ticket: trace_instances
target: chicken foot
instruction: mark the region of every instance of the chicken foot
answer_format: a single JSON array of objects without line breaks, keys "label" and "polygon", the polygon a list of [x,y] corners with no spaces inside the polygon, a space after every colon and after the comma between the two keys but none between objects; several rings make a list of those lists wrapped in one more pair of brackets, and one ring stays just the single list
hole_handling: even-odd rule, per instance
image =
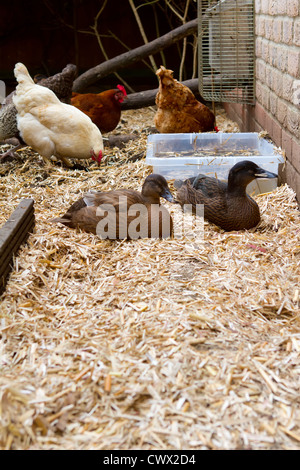
[{"label": "chicken foot", "polygon": [[16,152],[21,149],[27,146],[26,144],[20,143],[18,145],[11,149],[5,152],[0,155],[0,162],[12,161],[10,160],[15,159],[19,160],[20,158],[18,154]]}]

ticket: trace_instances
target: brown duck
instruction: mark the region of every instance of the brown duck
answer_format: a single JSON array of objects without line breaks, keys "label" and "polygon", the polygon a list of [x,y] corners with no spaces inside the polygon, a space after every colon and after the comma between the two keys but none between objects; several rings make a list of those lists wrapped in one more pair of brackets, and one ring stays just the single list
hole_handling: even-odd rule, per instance
[{"label": "brown duck", "polygon": [[194,211],[196,204],[204,204],[204,218],[227,231],[249,229],[256,226],[260,220],[260,212],[257,204],[246,192],[247,185],[256,178],[276,178],[277,175],[261,168],[251,161],[246,161],[237,162],[230,170],[227,183],[221,181],[217,179],[200,174],[195,178],[190,178],[183,182],[175,182],[175,187],[178,187],[177,196],[177,200],[182,206],[185,204],[191,204]]},{"label": "brown duck", "polygon": [[174,203],[174,201],[167,182],[163,176],[155,174],[151,174],[145,180],[141,192],[128,189],[122,189],[103,192],[91,192],[86,194],[80,199],[73,204],[63,216],[53,219],[52,222],[59,222],[71,228],[79,228],[87,232],[96,234],[101,238],[116,239],[159,238],[165,238],[171,236],[173,232],[173,221],[168,211],[164,206],[160,205],[160,197]]}]

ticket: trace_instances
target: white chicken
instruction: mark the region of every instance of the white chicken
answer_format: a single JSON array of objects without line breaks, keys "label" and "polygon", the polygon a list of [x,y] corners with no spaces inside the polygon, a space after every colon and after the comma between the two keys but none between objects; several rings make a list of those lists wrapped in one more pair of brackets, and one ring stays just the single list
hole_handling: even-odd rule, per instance
[{"label": "white chicken", "polygon": [[67,158],[82,159],[86,159],[91,158],[100,164],[103,154],[103,141],[101,133],[98,128],[91,120],[88,116],[78,109],[71,105],[62,103],[50,89],[34,83],[28,72],[27,68],[21,63],[17,63],[14,69],[14,73],[18,83],[13,101],[17,110],[17,123],[20,134],[25,143],[40,154],[43,157],[50,160],[51,156],[55,156],[63,161],[68,167],[72,166]]}]

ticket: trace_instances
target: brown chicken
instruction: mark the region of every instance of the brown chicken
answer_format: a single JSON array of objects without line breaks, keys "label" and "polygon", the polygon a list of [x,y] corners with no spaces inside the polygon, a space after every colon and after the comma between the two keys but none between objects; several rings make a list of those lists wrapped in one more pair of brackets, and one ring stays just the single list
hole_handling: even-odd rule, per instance
[{"label": "brown chicken", "polygon": [[217,130],[215,126],[215,115],[209,108],[197,100],[191,90],[187,87],[173,78],[173,71],[161,66],[156,73],[159,79],[159,90],[156,96],[157,111],[154,118],[154,122],[157,130],[161,133],[178,133],[207,132]]},{"label": "brown chicken", "polygon": [[98,94],[88,93],[84,94],[72,93],[71,104],[79,109],[90,117],[90,118],[103,133],[112,131],[116,128],[120,120],[121,114],[121,103],[123,102],[127,95],[125,88],[121,85],[117,85],[117,89],[113,89],[107,90]]}]

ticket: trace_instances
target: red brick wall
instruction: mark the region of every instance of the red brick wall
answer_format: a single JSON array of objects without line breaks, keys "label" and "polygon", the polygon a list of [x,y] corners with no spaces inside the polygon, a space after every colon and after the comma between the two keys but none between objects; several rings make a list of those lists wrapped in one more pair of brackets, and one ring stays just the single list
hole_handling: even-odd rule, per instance
[{"label": "red brick wall", "polygon": [[299,204],[300,202],[300,0],[255,0],[256,52],[256,106],[245,106],[225,102],[224,107],[228,115],[239,124],[241,131],[256,131],[266,130],[276,145],[285,150],[287,159],[280,176],[282,181],[286,182],[296,191]]}]

